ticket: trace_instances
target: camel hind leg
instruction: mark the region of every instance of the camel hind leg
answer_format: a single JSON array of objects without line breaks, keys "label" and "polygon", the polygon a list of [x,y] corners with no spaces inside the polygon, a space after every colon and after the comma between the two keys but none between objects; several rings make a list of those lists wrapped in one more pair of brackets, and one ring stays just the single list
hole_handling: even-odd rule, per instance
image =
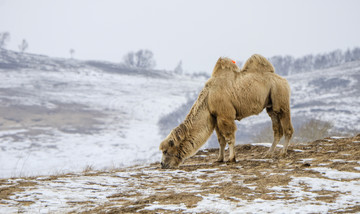
[{"label": "camel hind leg", "polygon": [[271,157],[273,154],[275,150],[276,146],[279,142],[281,138],[283,135],[283,129],[280,118],[278,113],[274,112],[272,108],[266,108],[266,110],[272,121],[272,125],[274,137],[273,142],[271,147],[266,154],[265,157]]},{"label": "camel hind leg", "polygon": [[291,122],[290,111],[290,88],[286,80],[282,80],[273,87],[270,92],[270,97],[271,107],[267,109],[268,113],[271,118],[273,123],[274,137],[274,141],[268,153],[271,155],[274,151],[277,144],[283,135],[285,135],[285,141],[283,149],[280,155],[285,155],[289,146],[289,142],[292,136],[293,132],[293,127]]}]

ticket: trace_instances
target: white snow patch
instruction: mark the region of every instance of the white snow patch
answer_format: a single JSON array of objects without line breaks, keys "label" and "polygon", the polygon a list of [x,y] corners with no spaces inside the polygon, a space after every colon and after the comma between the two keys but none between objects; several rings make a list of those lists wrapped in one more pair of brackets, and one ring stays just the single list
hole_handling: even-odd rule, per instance
[{"label": "white snow patch", "polygon": [[339,136],[333,136],[329,138],[336,139],[343,139],[347,137]]},{"label": "white snow patch", "polygon": [[209,194],[211,195],[203,196],[203,201],[198,202],[197,207],[189,209],[185,212],[194,213],[208,212],[213,213],[229,213],[229,212],[237,210],[237,203],[236,203],[222,199],[219,194]]},{"label": "white snow patch", "polygon": [[307,169],[305,170],[310,170],[319,172],[324,176],[328,178],[337,180],[348,179],[356,179],[360,178],[360,173],[349,172],[345,171],[339,171],[335,169],[332,169],[324,167],[319,167],[315,168]]},{"label": "white snow patch", "polygon": [[344,163],[348,162],[342,159],[334,159],[330,161],[333,161],[331,162],[340,163]]},{"label": "white snow patch", "polygon": [[162,204],[160,205],[155,202],[154,204],[148,206],[141,210],[138,211],[140,212],[146,210],[154,210],[161,209],[175,211],[183,211],[187,210],[187,209],[186,205],[182,203],[179,205],[172,205]]},{"label": "white snow patch", "polygon": [[315,159],[311,158],[304,158],[306,159],[302,159],[297,162],[304,163],[310,163]]},{"label": "white snow patch", "polygon": [[[272,143],[262,142],[260,143],[252,143],[249,145],[258,146],[271,147]],[[283,148],[283,145],[279,144],[277,144],[276,147],[281,148]]]},{"label": "white snow patch", "polygon": [[249,159],[249,161],[263,162],[268,162],[272,163],[275,161],[272,159]]}]

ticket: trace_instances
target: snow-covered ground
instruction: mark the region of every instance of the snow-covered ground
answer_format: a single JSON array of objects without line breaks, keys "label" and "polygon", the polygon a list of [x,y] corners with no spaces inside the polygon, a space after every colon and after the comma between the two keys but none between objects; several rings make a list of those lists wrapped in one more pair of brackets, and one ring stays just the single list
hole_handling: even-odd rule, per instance
[{"label": "snow-covered ground", "polygon": [[203,83],[186,77],[154,78],[138,75],[124,75],[107,73],[99,70],[83,69],[48,72],[48,71],[22,69],[20,70],[0,70],[0,107],[3,111],[0,134],[0,177],[21,176],[30,176],[42,174],[53,174],[72,171],[80,171],[88,166],[96,168],[113,168],[141,163],[155,162],[161,158],[158,148],[161,138],[157,125],[159,117],[185,102],[187,94],[200,87]]},{"label": "snow-covered ground", "polygon": [[360,130],[360,99],[357,98],[360,96],[360,61],[355,61],[332,68],[297,74],[287,77],[292,90],[292,97],[291,101],[293,117],[302,118],[312,118],[332,122],[335,128],[339,130]]}]

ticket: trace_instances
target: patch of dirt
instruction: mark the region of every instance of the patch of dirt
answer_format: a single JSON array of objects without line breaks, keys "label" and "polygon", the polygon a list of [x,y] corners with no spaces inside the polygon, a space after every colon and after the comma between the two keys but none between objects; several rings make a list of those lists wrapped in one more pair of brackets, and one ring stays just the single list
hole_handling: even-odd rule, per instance
[{"label": "patch of dirt", "polygon": [[[1,179],[0,182],[0,203],[2,203],[6,204],[4,200],[8,200],[10,197],[16,193],[22,192],[27,187],[31,187],[36,185],[38,183],[33,181],[22,180],[18,182],[10,182],[6,179]],[[18,201],[25,204],[29,204],[31,202],[29,201]]]},{"label": "patch of dirt", "polygon": [[355,206],[349,207],[345,209],[340,211],[336,210],[331,211],[334,213],[348,213],[346,214],[351,213],[360,213],[360,205]]}]

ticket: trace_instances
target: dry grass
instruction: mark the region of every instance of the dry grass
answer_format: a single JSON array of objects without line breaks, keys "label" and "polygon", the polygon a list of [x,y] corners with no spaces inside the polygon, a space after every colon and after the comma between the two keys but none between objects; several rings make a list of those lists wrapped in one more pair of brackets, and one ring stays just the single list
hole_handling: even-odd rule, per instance
[{"label": "dry grass", "polygon": [[[85,198],[71,198],[63,202],[75,209],[72,213],[171,213],[179,213],[183,210],[168,210],[165,206],[181,206],[187,209],[195,208],[202,201],[204,196],[215,195],[220,199],[231,202],[236,204],[240,200],[250,203],[260,199],[268,201],[291,201],[296,199],[293,193],[286,188],[294,178],[300,177],[315,178],[329,180],[324,174],[311,169],[325,166],[330,169],[348,173],[349,172],[360,173],[355,169],[360,167],[360,143],[353,143],[360,141],[360,135],[355,137],[340,139],[323,139],[308,143],[291,146],[286,157],[280,158],[277,150],[274,159],[263,159],[263,155],[268,149],[267,147],[252,145],[236,145],[237,162],[230,164],[214,163],[217,157],[218,149],[212,149],[200,151],[177,169],[162,170],[158,162],[148,166],[141,166],[119,169],[110,172],[94,171],[91,165],[85,167],[83,175],[73,175],[69,174],[57,177],[55,176],[44,179],[35,178],[24,179],[18,182],[11,182],[11,179],[4,179],[0,180],[1,187],[0,194],[1,203],[7,203],[12,200],[20,205],[23,212],[27,211],[28,207],[38,202],[16,197],[30,190],[36,190],[37,186],[41,186],[41,182],[55,182],[57,187],[51,186],[62,191],[70,186],[71,192],[75,191],[74,186],[78,186],[80,192],[90,188],[95,195]],[[331,204],[336,204],[338,198],[349,193],[336,191],[322,190],[312,191],[308,183],[300,182],[297,187],[315,197],[302,197],[302,203],[309,201],[316,204],[326,203]],[[360,211],[358,206],[345,206],[342,210],[346,213]],[[108,177],[112,180],[120,179],[121,183],[109,183],[104,179]],[[95,200],[97,195],[105,196],[105,200],[100,203]],[[150,210],[145,209],[152,205],[158,205],[156,209]],[[284,188],[284,190],[274,190],[273,187]],[[107,194],[105,190],[117,190]],[[68,183],[80,180],[79,184]],[[345,179],[344,182],[348,182],[352,179]],[[329,210],[329,212],[336,212],[336,210]],[[102,179],[96,180],[96,176]],[[35,197],[42,197],[40,194]]]},{"label": "dry grass", "polygon": [[[338,135],[340,132],[335,130],[333,125],[331,122],[318,120],[316,119],[310,119],[310,120],[301,125],[299,128],[296,128],[292,139],[292,142],[297,143],[305,142],[309,142],[313,141],[334,135]],[[255,136],[251,140],[256,143],[261,142],[272,142],[273,138],[273,131],[271,126],[268,126],[263,129]],[[351,133],[354,134],[356,133]]]}]

